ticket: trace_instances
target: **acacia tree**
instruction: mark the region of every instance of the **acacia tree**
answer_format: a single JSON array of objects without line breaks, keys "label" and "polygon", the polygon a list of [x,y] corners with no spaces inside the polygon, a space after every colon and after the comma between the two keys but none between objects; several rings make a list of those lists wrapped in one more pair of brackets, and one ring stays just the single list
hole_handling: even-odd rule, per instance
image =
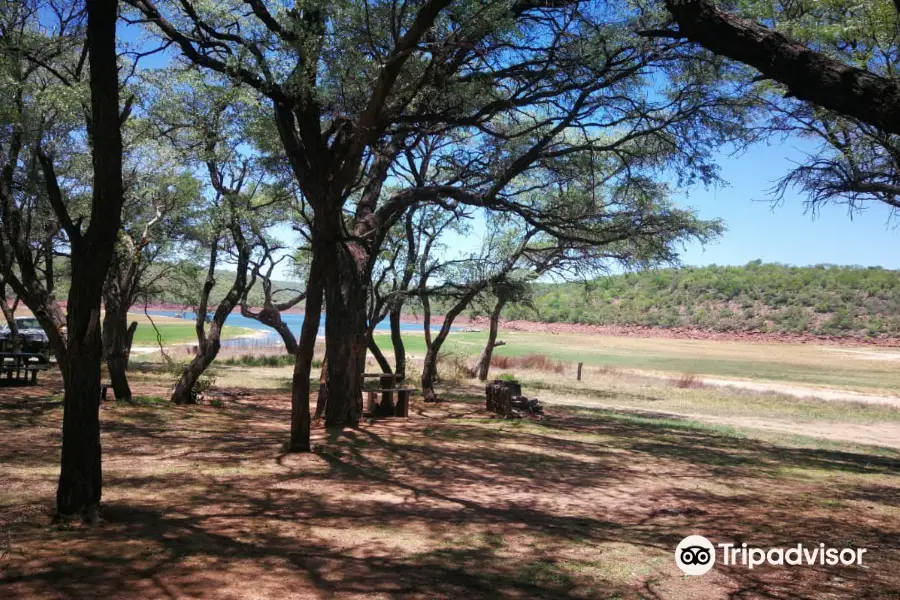
[{"label": "acacia tree", "polygon": [[[534,189],[565,184],[573,169],[589,169],[598,161],[620,162],[616,177],[631,178],[635,173],[679,163],[683,173],[710,177],[706,155],[733,121],[704,93],[705,66],[683,66],[679,43],[650,42],[632,35],[640,15],[626,3],[600,7],[591,2],[512,0],[477,2],[429,0],[416,4],[377,1],[311,2],[292,8],[264,0],[229,1],[213,5],[151,0],[127,0],[139,13],[137,19],[177,46],[187,60],[254,90],[267,106],[296,181],[312,210],[313,270],[322,280],[326,309],[326,425],[355,424],[361,415],[361,385],[366,346],[366,306],[373,264],[388,230],[411,206],[451,201],[519,215],[537,230],[603,244],[610,231],[599,237],[594,224],[607,220],[615,207],[598,203],[582,204],[580,219],[557,220],[557,207],[532,201]],[[437,135],[451,144],[436,158],[443,162],[414,184],[388,192],[385,188],[398,160],[419,144],[423,135]]]},{"label": "acacia tree", "polygon": [[[306,298],[306,292],[292,289],[275,289],[272,276],[276,267],[290,257],[288,254],[278,254],[286,249],[281,243],[268,239],[264,234],[259,234],[256,239],[257,255],[250,258],[250,280],[243,293],[240,302],[241,315],[255,320],[275,330],[279,335],[288,354],[295,355],[299,352],[299,343],[295,335],[281,317],[281,313],[294,307]],[[263,294],[262,306],[255,309],[251,305],[249,298],[250,291],[255,288],[258,281],[261,285]],[[276,296],[282,297],[287,293],[291,296],[278,300]]]},{"label": "acacia tree", "polygon": [[[131,345],[137,326],[136,322],[128,323],[128,313],[140,297],[147,298],[162,292],[158,283],[170,276],[177,267],[176,246],[184,233],[184,226],[189,217],[188,205],[200,196],[199,181],[166,157],[172,154],[161,144],[143,139],[126,151],[128,167],[125,179],[125,198],[122,223],[103,293],[104,314],[102,331],[104,352],[115,399],[129,399],[131,394],[127,373]],[[145,136],[149,123],[140,122],[138,138]]]},{"label": "acacia tree", "polygon": [[[437,296],[450,302],[437,335],[433,337],[429,333],[426,337],[426,351],[421,379],[423,397],[426,402],[435,402],[439,400],[434,386],[438,379],[438,358],[442,347],[451,332],[454,321],[477,297],[493,287],[500,285],[516,267],[537,233],[536,229],[526,229],[519,232],[512,231],[490,236],[484,245],[481,254],[455,264],[441,275],[447,279],[438,288],[425,291],[425,296]],[[430,314],[425,320],[425,327],[430,330]]]},{"label": "acacia tree", "polygon": [[[100,375],[102,358],[100,318],[101,294],[115,245],[123,201],[121,125],[128,113],[120,107],[116,28],[118,4],[117,0],[87,0],[83,6],[54,5],[57,22],[48,24],[41,20],[44,6],[34,1],[15,5],[20,21],[14,25],[15,41],[4,36],[6,56],[21,81],[51,77],[74,89],[81,85],[85,63],[91,67],[86,81],[90,97],[83,114],[89,139],[93,176],[88,213],[74,219],[67,205],[65,194],[56,176],[55,149],[47,135],[48,119],[40,118],[37,123],[23,118],[5,124],[9,133],[0,185],[0,216],[4,226],[4,245],[8,245],[16,263],[16,272],[6,269],[6,280],[40,320],[55,347],[64,382],[64,407],[60,479],[57,491],[57,512],[62,515],[80,515],[96,521],[102,488],[99,412]],[[22,218],[14,174],[26,150],[32,152],[40,163],[47,196],[70,248],[71,277],[66,320],[67,329],[64,346],[59,328],[62,311],[34,271],[33,255],[23,246]],[[26,117],[25,104],[33,98],[19,85],[12,99],[20,117]],[[51,38],[38,46],[34,42],[45,34]],[[3,265],[12,264],[4,256]]]},{"label": "acacia tree", "polygon": [[[367,337],[368,348],[384,373],[395,373],[405,378],[407,365],[406,352],[401,330],[403,309],[409,299],[424,299],[427,303],[427,282],[436,273],[448,265],[448,260],[437,260],[436,254],[447,249],[439,245],[441,236],[451,231],[459,233],[464,230],[462,224],[470,215],[465,206],[459,205],[448,211],[441,207],[426,206],[409,210],[402,221],[395,226],[385,244],[386,249],[374,270],[375,276],[370,291]],[[394,364],[393,369],[374,338],[375,327],[387,318],[389,322]]]},{"label": "acacia tree", "polygon": [[505,344],[502,340],[498,342],[500,316],[508,303],[515,302],[520,302],[527,297],[529,289],[526,279],[509,278],[508,280],[501,280],[491,286],[489,292],[493,299],[493,303],[488,316],[488,337],[484,347],[470,373],[470,377],[476,377],[481,381],[487,380],[494,349]]}]

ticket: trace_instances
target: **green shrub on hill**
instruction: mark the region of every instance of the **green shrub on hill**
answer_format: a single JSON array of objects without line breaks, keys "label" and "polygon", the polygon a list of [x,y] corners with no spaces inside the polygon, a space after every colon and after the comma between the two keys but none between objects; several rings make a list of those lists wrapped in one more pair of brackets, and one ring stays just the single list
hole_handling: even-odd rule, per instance
[{"label": "green shrub on hill", "polygon": [[534,308],[515,306],[506,311],[505,318],[607,325],[638,325],[656,327],[693,327],[717,331],[756,331],[846,336],[892,336],[900,334],[900,272],[881,268],[822,265],[798,267],[754,261],[743,266],[713,266],[655,270],[611,276],[587,283],[535,284]]}]

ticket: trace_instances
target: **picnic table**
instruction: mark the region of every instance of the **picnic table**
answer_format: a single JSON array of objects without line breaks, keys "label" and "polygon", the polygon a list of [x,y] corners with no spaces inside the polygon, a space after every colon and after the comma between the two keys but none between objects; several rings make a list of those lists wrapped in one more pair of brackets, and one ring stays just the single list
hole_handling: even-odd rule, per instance
[{"label": "picnic table", "polygon": [[[363,379],[378,379],[381,388],[366,390],[368,395],[367,412],[370,416],[389,416],[408,417],[409,403],[409,395],[415,388],[399,387],[404,378],[402,374],[384,373],[363,373]],[[397,397],[396,405],[394,401],[395,393]],[[380,402],[376,402],[380,394]]]},{"label": "picnic table", "polygon": [[39,354],[15,352],[0,352],[0,381],[3,381],[2,374],[6,374],[5,383],[28,383],[31,385],[36,385],[38,372],[48,369],[50,366],[45,356]]}]

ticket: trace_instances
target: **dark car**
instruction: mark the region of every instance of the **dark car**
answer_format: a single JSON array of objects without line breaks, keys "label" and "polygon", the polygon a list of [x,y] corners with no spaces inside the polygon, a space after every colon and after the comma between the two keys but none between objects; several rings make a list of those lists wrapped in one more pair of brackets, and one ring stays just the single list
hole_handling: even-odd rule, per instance
[{"label": "dark car", "polygon": [[[41,327],[37,319],[33,317],[16,317],[15,322],[18,329],[18,334],[21,339],[21,351],[25,353],[37,354],[49,359],[50,350],[48,337]],[[7,324],[3,324],[0,328],[0,351],[11,351],[14,346],[11,331]]]}]

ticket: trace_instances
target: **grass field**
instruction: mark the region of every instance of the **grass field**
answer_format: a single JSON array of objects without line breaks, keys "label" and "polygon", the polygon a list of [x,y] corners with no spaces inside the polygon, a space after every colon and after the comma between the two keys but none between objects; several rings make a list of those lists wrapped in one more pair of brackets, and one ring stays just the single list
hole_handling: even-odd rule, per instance
[{"label": "grass field", "polygon": [[[162,338],[163,345],[171,345],[187,343],[196,343],[197,337],[193,324],[179,323],[157,323],[157,328]],[[134,345],[139,346],[155,346],[157,342],[157,331],[148,324],[140,324],[135,332]],[[254,334],[254,330],[241,327],[225,326],[222,333],[223,339],[230,339]]]},{"label": "grass field", "polygon": [[[579,334],[561,334],[504,332],[499,336],[508,344],[496,349],[496,354],[508,356],[544,354],[555,360],[573,365],[581,361],[587,365],[673,374],[689,374],[756,380],[776,381],[863,391],[889,392],[900,389],[900,349],[894,348],[825,346],[800,344],[772,344],[656,338],[634,338]],[[473,356],[481,352],[487,333],[453,333],[445,346],[447,352]],[[409,352],[420,357],[424,355],[425,347],[423,335],[410,334],[404,337]],[[382,348],[390,348],[389,336],[380,335],[375,337]]]},{"label": "grass field", "polygon": [[[128,404],[105,403],[102,409],[105,490],[102,527],[51,524],[62,410],[53,396],[60,383],[50,374],[41,387],[0,390],[0,456],[6,481],[0,492],[0,523],[10,546],[0,565],[0,597],[206,598],[477,599],[511,598],[655,600],[895,598],[900,585],[900,454],[897,450],[620,409],[549,405],[545,420],[508,422],[485,414],[480,386],[462,381],[440,389],[447,402],[434,407],[414,399],[411,419],[365,422],[357,429],[327,431],[315,427],[313,454],[283,454],[289,421],[290,394],[264,388],[286,370],[219,366],[222,403],[174,408],[163,399],[172,385],[169,374],[148,367],[133,374],[138,401]],[[684,577],[674,564],[673,548],[687,534],[704,534],[716,543],[749,541],[760,548],[804,544],[868,549],[865,567],[746,567],[718,565],[704,577]],[[535,371],[527,385],[546,384],[536,395],[567,394],[555,380]],[[841,416],[782,412],[779,420],[841,421]],[[639,402],[621,390],[611,389],[610,402]],[[767,411],[785,399],[768,398]],[[896,418],[882,426],[896,430]]]},{"label": "grass field", "polygon": [[[138,323],[133,344],[137,346],[156,346],[158,342],[157,337],[157,329],[164,346],[191,343],[196,343],[197,339],[194,322],[171,317],[155,316],[150,320],[144,313],[129,313],[129,321],[134,321]],[[250,328],[229,326],[225,325],[222,333],[223,339],[230,339],[255,335],[255,331]]]}]

